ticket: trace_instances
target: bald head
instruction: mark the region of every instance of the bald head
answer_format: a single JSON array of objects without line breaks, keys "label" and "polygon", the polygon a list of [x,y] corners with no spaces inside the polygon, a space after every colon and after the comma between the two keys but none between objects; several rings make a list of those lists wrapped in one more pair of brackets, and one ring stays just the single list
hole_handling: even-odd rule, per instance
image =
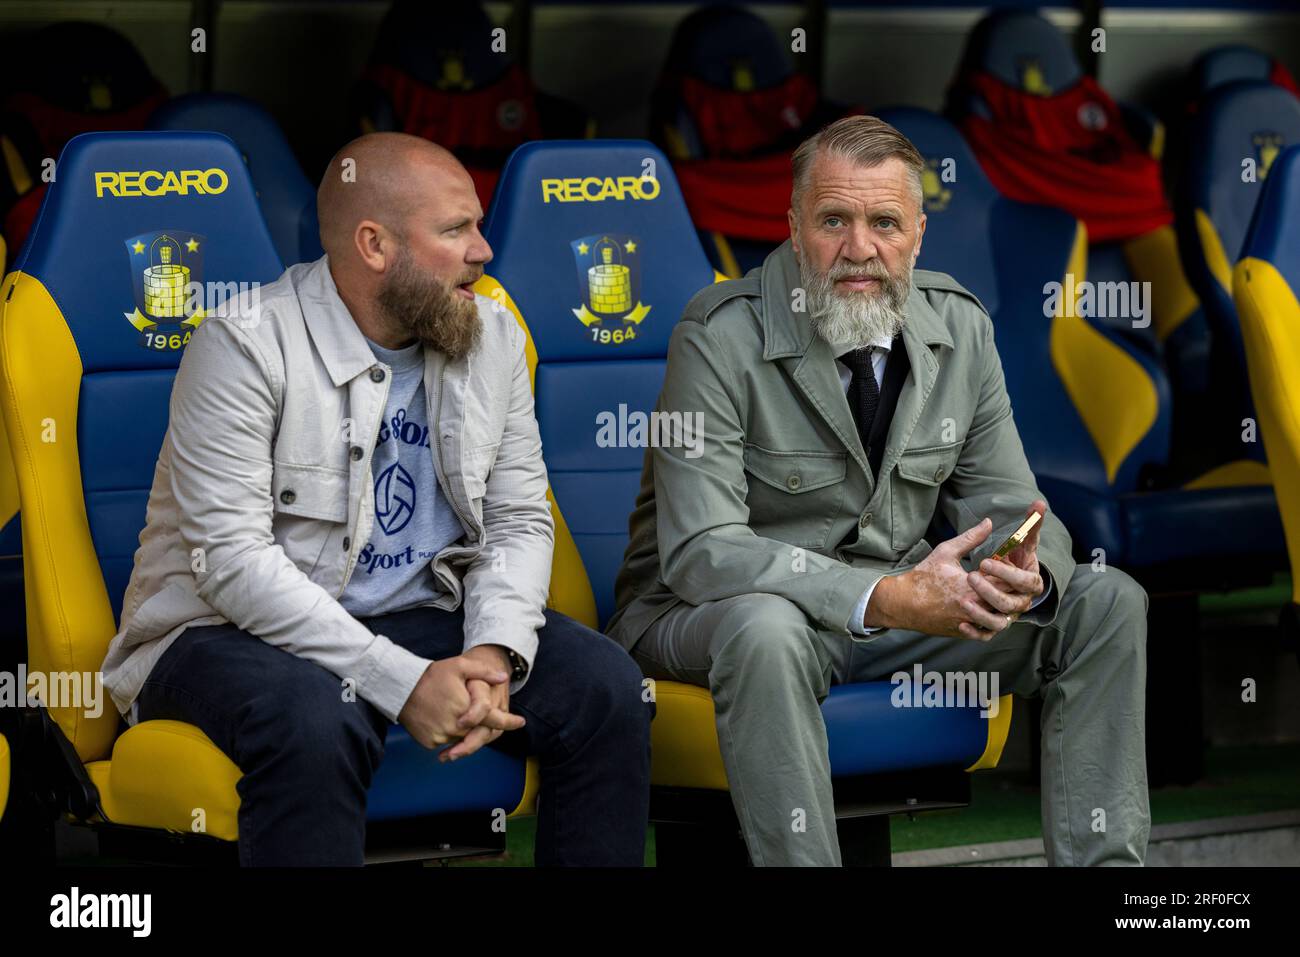
[{"label": "bald head", "polygon": [[322,246],[334,261],[347,257],[354,244],[357,227],[368,220],[391,231],[398,237],[405,235],[407,219],[449,194],[474,190],[472,181],[459,161],[446,149],[418,136],[393,132],[379,132],[358,137],[339,150],[331,160],[317,192],[317,208]]}]

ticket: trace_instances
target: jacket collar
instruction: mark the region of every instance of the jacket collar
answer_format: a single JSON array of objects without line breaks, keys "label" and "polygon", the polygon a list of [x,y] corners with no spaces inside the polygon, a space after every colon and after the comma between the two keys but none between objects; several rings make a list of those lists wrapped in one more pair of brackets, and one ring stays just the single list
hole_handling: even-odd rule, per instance
[{"label": "jacket collar", "polygon": [[[802,281],[791,243],[788,239],[765,259],[761,273],[762,317],[764,340],[763,359],[768,360],[805,354],[817,338],[806,315],[794,312],[791,307],[792,291],[800,287]],[[910,358],[920,353],[918,346],[939,344],[952,348],[953,342],[943,322],[913,285],[905,306],[906,322],[902,333]]]},{"label": "jacket collar", "polygon": [[[796,314],[791,308],[792,291],[802,284],[791,244],[788,240],[764,260],[761,283],[765,360],[782,360],[797,386],[822,416],[863,471],[875,499],[876,482],[845,397],[830,345],[814,333],[805,313]],[[887,475],[905,447],[936,382],[941,363],[930,346],[943,345],[951,349],[954,344],[943,322],[913,285],[905,306],[906,322],[901,335],[911,372],[901,391],[888,432],[879,474]]]},{"label": "jacket collar", "polygon": [[377,358],[339,295],[328,265],[328,254],[309,265],[297,288],[305,323],[334,385],[339,387],[377,364]]}]

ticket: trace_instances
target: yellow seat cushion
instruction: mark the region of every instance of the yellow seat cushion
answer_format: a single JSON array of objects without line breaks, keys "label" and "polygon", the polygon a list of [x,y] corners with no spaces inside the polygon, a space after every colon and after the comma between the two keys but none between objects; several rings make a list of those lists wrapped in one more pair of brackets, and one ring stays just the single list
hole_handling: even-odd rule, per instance
[{"label": "yellow seat cushion", "polygon": [[[178,831],[204,833],[223,840],[238,840],[237,822],[240,800],[235,787],[242,774],[237,766],[196,726],[173,720],[151,720],[130,728],[116,740],[111,759],[87,763],[87,771],[98,789],[104,814],[113,823]],[[538,783],[537,759],[528,758],[525,793],[511,817],[534,814]],[[7,749],[0,753],[0,765],[7,769]]]},{"label": "yellow seat cushion", "polygon": [[718,743],[714,707],[711,693],[705,688],[673,681],[659,680],[654,685],[656,712],[651,728],[652,748],[651,782],[653,786],[728,790],[728,782]]},{"label": "yellow seat cushion", "polygon": [[178,831],[203,833],[225,840],[237,840],[237,818],[240,802],[235,786],[241,775],[239,768],[196,726],[174,720],[151,720],[131,727],[115,741],[111,759],[87,763],[86,767],[100,794],[101,806],[107,819],[113,823]]}]

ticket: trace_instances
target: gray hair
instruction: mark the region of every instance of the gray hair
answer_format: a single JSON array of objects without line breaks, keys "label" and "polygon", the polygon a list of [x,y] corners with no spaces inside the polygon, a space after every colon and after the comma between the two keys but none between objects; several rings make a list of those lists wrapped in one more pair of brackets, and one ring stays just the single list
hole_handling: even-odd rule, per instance
[{"label": "gray hair", "polygon": [[892,158],[898,158],[910,172],[918,210],[922,209],[924,195],[922,183],[925,160],[910,140],[892,126],[879,118],[867,115],[853,115],[835,121],[801,143],[792,156],[793,176],[792,207],[798,210],[800,198],[807,188],[813,164],[820,152],[846,157],[861,166],[874,167]]}]

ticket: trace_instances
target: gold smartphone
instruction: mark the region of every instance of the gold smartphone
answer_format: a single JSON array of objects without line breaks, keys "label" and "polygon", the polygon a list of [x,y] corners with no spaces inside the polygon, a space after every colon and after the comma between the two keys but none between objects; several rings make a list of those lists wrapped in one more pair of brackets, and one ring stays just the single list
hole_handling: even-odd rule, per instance
[{"label": "gold smartphone", "polygon": [[1041,513],[1035,511],[1030,514],[1016,531],[1005,540],[993,554],[992,558],[1005,559],[1010,552],[1023,543],[1031,531],[1041,519]]}]

